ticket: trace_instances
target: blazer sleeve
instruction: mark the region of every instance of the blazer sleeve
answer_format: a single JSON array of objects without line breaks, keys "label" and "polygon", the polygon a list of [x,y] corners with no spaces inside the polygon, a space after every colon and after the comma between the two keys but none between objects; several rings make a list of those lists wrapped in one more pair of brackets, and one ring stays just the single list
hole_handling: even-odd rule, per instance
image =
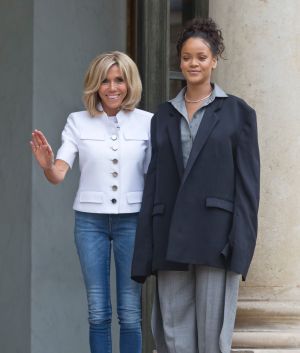
[{"label": "blazer sleeve", "polygon": [[67,122],[62,133],[62,144],[57,153],[56,158],[64,161],[68,164],[71,169],[72,167],[78,151],[78,145],[79,135],[75,124],[74,117],[71,113],[67,120]]},{"label": "blazer sleeve", "polygon": [[257,218],[259,202],[260,182],[260,163],[257,130],[256,113],[252,108],[244,123],[238,140],[236,154],[235,193],[233,222],[231,231],[229,237],[229,243],[231,256],[229,258],[229,269],[237,273],[242,274],[243,280],[245,280],[254,252],[256,242],[258,221]]},{"label": "blazer sleeve", "polygon": [[151,149],[152,153],[150,162],[146,176],[142,202],[136,233],[135,243],[133,256],[131,278],[137,282],[143,283],[152,272],[153,241],[152,224],[152,213],[154,201],[156,178],[157,156],[156,129],[156,117],[154,116],[151,121]]}]

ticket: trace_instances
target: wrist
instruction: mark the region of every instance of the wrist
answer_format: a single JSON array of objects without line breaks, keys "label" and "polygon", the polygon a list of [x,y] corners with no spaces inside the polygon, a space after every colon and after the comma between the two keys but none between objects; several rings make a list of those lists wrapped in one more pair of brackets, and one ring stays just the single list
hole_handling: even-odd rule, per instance
[{"label": "wrist", "polygon": [[49,172],[53,171],[54,167],[54,163],[52,161],[51,165],[47,166],[44,168],[43,169],[45,173],[48,172]]}]

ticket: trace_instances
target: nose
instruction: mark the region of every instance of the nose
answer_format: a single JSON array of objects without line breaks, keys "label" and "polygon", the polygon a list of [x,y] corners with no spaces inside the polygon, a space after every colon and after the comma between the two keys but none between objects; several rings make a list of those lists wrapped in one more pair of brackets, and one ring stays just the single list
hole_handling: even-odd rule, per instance
[{"label": "nose", "polygon": [[116,83],[113,81],[112,80],[109,84],[109,89],[112,91],[114,91],[116,87]]},{"label": "nose", "polygon": [[198,61],[197,58],[192,58],[191,62],[191,66],[193,66],[193,67],[198,65]]}]

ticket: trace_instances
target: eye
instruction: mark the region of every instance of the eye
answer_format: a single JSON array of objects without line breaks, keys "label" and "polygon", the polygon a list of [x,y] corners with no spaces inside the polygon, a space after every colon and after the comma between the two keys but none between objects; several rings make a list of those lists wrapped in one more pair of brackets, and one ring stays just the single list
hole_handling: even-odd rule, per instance
[{"label": "eye", "polygon": [[181,59],[184,61],[188,61],[189,59],[189,57],[185,56],[184,55]]},{"label": "eye", "polygon": [[123,81],[125,80],[121,77],[117,77],[116,80],[116,82],[121,83],[125,82]]},{"label": "eye", "polygon": [[108,83],[108,79],[107,78],[105,79],[100,83],[103,84],[107,84]]}]

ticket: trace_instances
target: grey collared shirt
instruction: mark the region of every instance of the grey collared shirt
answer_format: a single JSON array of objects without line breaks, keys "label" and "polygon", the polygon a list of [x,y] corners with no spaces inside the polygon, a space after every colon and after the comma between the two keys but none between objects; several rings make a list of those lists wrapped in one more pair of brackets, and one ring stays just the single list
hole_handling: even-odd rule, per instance
[{"label": "grey collared shirt", "polygon": [[186,91],[186,87],[181,90],[175,98],[169,101],[182,116],[180,124],[183,159],[184,168],[186,167],[187,163],[192,147],[194,141],[199,127],[204,115],[206,107],[214,101],[216,97],[227,97],[227,95],[217,84],[213,84],[213,88],[212,93],[203,103],[200,109],[195,112],[191,121],[189,120],[184,98],[184,95]]}]

